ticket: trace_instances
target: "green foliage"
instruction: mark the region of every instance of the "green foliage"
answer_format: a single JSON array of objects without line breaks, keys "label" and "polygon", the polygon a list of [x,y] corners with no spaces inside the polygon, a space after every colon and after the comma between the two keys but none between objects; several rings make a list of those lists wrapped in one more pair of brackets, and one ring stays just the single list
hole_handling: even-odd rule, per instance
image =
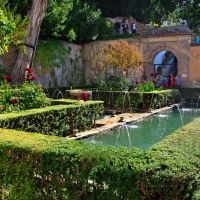
[{"label": "green foliage", "polygon": [[199,0],[195,0],[191,1],[191,0],[189,1],[184,1],[181,3],[180,4],[178,8],[179,14],[179,15],[182,19],[186,19],[189,23],[190,28],[194,30],[196,33],[200,34],[200,17],[199,19],[200,13],[200,7]]},{"label": "green foliage", "polygon": [[28,12],[29,11],[31,7],[31,3],[33,3],[29,0],[8,0],[8,6],[9,6],[11,10],[15,9],[17,14],[21,15],[22,16],[27,16]]},{"label": "green foliage", "polygon": [[125,111],[138,111],[142,110],[143,111],[147,111],[151,109],[161,108],[162,107],[170,105],[176,102],[178,94],[177,90],[159,90],[161,91],[143,92],[131,92],[103,91],[93,91],[93,99],[96,100],[100,100],[104,101],[104,106],[107,108],[111,109],[115,109]]},{"label": "green foliage", "polygon": [[54,37],[64,39],[66,39],[71,42],[75,42],[80,43],[90,41],[102,36],[112,34],[113,28],[113,24],[108,20],[102,17],[100,10],[96,9],[93,4],[82,3],[78,0],[74,0],[70,1],[66,0],[57,1],[55,0],[51,0],[49,3],[42,26],[41,35],[45,37]]},{"label": "green foliage", "polygon": [[128,91],[130,86],[130,82],[129,79],[124,76],[120,75],[103,75],[96,78],[95,83],[98,89],[105,91]]},{"label": "green foliage", "polygon": [[4,80],[3,76],[5,75],[9,75],[11,71],[11,68],[7,66],[3,65],[0,65],[0,81]]},{"label": "green foliage", "polygon": [[[49,41],[40,41],[37,46],[37,50],[34,59],[34,66],[36,66],[36,68],[36,69],[41,76],[49,71],[51,72],[58,64],[59,63],[64,63],[64,58],[69,54],[69,50],[64,47],[62,42],[57,40],[51,40]],[[38,67],[37,66],[38,65],[40,65],[40,68]],[[58,60],[59,58],[59,62]]]},{"label": "green foliage", "polygon": [[8,51],[8,48],[12,45],[20,46],[23,43],[25,34],[25,28],[27,24],[27,19],[22,19],[19,15],[15,15],[13,11],[10,10],[7,5],[7,0],[0,0],[0,55]]},{"label": "green foliage", "polygon": [[67,35],[62,35],[62,33],[66,25],[66,22],[68,18],[70,10],[73,8],[73,1],[75,0],[51,0],[48,2],[48,6],[45,13],[45,16],[42,23],[41,31],[41,35],[45,37],[65,37]]},{"label": "green foliage", "polygon": [[0,113],[11,112],[22,110],[26,110],[27,109],[44,107],[50,105],[50,101],[46,96],[41,86],[37,85],[33,84],[35,83],[26,82],[18,86],[15,86],[15,88],[12,88],[10,84],[4,81],[0,83]]},{"label": "green foliage", "polygon": [[1,189],[0,197],[10,199],[59,199],[63,200],[70,199],[108,199],[112,200],[121,199],[128,200],[139,199],[161,199],[165,200],[169,199],[184,200],[199,199],[200,181],[199,177],[200,149],[199,143],[200,141],[199,129],[200,119],[197,119],[168,137],[162,142],[158,144],[148,151],[143,151],[138,149],[134,149],[94,146],[76,141],[69,140],[57,137],[16,131],[12,130],[0,129],[0,163],[1,161],[0,170],[1,177],[0,181]]},{"label": "green foliage", "polygon": [[37,132],[49,135],[66,136],[72,133],[74,129],[78,129],[80,131],[92,128],[95,124],[95,121],[103,111],[103,105],[102,107],[103,102],[92,102],[88,101],[86,102],[78,102],[75,104],[68,105],[61,103],[62,105],[51,106],[49,107],[37,109],[28,110],[16,113],[2,114],[0,116],[0,127],[27,131],[32,132]]},{"label": "green foliage", "polygon": [[22,105],[23,110],[27,110],[28,109],[44,107],[50,105],[50,101],[46,96],[46,95],[43,90],[42,86],[34,84],[34,83],[25,82],[19,86],[18,91],[19,101]]},{"label": "green foliage", "polygon": [[[101,17],[101,13],[99,9],[98,11],[93,5],[90,5],[85,3],[83,4],[78,1],[74,1],[74,4],[72,9],[69,13],[69,14],[68,18],[66,22],[66,26],[63,33],[64,34],[66,33],[68,40],[78,42],[78,43],[87,42],[92,40],[96,40],[99,36],[99,35],[103,35],[112,33],[113,27],[110,21],[107,20]],[[72,36],[72,32],[74,33],[73,36],[74,37],[76,36],[75,41],[74,38],[68,38],[70,37],[68,36]]]},{"label": "green foliage", "polygon": [[138,92],[150,92],[155,90],[155,87],[153,82],[142,82],[144,83],[140,83],[136,86],[135,91]]}]

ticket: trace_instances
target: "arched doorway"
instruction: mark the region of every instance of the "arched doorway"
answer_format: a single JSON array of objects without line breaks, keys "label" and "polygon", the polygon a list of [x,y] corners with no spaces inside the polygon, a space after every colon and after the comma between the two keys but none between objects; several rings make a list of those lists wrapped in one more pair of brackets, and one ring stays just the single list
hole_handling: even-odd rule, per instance
[{"label": "arched doorway", "polygon": [[160,75],[167,78],[172,74],[175,76],[179,75],[178,74],[178,61],[176,55],[170,51],[161,51],[155,56],[153,61],[154,67],[154,71],[156,75]]}]

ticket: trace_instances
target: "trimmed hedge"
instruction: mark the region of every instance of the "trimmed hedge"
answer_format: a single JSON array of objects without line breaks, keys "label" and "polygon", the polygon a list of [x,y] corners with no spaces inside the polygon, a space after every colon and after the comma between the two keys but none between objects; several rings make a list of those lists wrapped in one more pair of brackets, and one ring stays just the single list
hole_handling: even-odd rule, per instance
[{"label": "trimmed hedge", "polygon": [[74,104],[78,104],[82,101],[79,101],[71,99],[51,99],[51,105],[67,105]]},{"label": "trimmed hedge", "polygon": [[120,199],[127,200],[141,200],[145,199],[152,200],[172,200],[170,199],[183,200],[200,199],[200,174],[199,170],[200,164],[200,118],[180,129],[150,150],[146,151],[133,148],[134,149],[94,146],[76,141],[70,141],[66,139],[57,137],[31,133],[27,134],[22,132],[11,130],[0,129],[0,182],[1,188],[0,197],[6,199],[62,199],[84,199],[88,200],[92,199],[103,200],[103,199],[116,200]]},{"label": "trimmed hedge", "polygon": [[81,131],[92,128],[95,124],[95,121],[103,111],[103,102],[99,101],[89,101],[85,102],[80,102],[76,104],[66,105],[58,105],[44,108],[28,110],[16,113],[0,114],[0,127],[26,131],[33,132],[37,132],[50,135],[66,136],[72,133],[75,128]]},{"label": "trimmed hedge", "polygon": [[169,89],[167,90],[156,91],[150,92],[135,92],[105,91],[93,91],[92,96],[93,100],[100,100],[104,101],[104,107],[108,109],[120,110],[125,111],[131,111],[146,110],[160,108],[174,103],[177,101],[177,97],[179,97],[178,90],[174,89]]}]

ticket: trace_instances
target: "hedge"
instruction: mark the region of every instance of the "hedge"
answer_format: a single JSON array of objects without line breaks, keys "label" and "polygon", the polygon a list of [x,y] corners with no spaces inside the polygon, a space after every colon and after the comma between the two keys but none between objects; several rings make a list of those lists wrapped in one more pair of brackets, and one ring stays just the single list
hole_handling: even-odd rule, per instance
[{"label": "hedge", "polygon": [[162,141],[149,150],[141,150],[134,148],[131,149],[110,147],[94,146],[77,141],[73,141],[60,137],[16,131],[12,130],[0,129],[0,182],[1,188],[0,197],[3,199],[58,199],[63,200],[70,199],[94,199],[105,200],[103,199],[116,200],[120,199],[127,200],[141,200],[145,199],[152,200],[169,200],[173,199],[180,200],[200,200],[200,174],[199,170],[200,166],[200,118],[178,130],[173,134]]},{"label": "hedge", "polygon": [[51,99],[51,105],[64,105],[77,104],[81,102],[82,101],[79,101],[71,99]]},{"label": "hedge", "polygon": [[37,132],[50,135],[66,136],[72,133],[74,129],[78,129],[78,131],[81,131],[92,128],[95,124],[95,121],[103,111],[103,102],[99,101],[93,101],[81,102],[80,103],[68,105],[59,105],[42,108],[38,109],[33,109],[14,113],[0,114],[0,127],[26,131],[33,132]]},{"label": "hedge", "polygon": [[100,100],[104,101],[104,107],[108,109],[120,110],[125,111],[131,111],[146,110],[160,108],[165,106],[170,105],[176,102],[178,97],[180,97],[178,90],[174,89],[169,89],[167,90],[156,91],[150,92],[136,92],[106,91],[93,91],[92,95],[92,99],[95,100]]}]

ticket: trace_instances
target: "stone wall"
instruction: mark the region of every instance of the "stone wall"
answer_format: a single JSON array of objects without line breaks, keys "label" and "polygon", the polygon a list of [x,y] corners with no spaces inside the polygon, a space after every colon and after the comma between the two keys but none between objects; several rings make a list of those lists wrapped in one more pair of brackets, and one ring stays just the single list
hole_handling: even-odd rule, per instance
[{"label": "stone wall", "polygon": [[[36,82],[41,84],[45,87],[49,88],[50,87],[59,87],[74,86],[81,85],[85,83],[85,71],[83,67],[82,60],[81,51],[82,53],[82,46],[73,44],[71,43],[61,41],[57,41],[65,50],[66,48],[66,53],[64,57],[58,54],[49,59],[54,63],[54,66],[45,66],[45,71],[44,68],[43,63],[34,62],[33,68],[37,78]],[[14,48],[11,48],[9,52],[3,55],[0,59],[0,65],[5,65],[9,67],[9,71],[12,71],[12,69],[15,64],[17,58],[18,52],[18,50]],[[47,53],[52,50],[46,49]],[[45,51],[42,56],[46,56]]]},{"label": "stone wall", "polygon": [[44,70],[43,69],[43,63],[38,63],[38,61],[35,62],[34,67],[34,71],[36,74],[37,78],[36,82],[37,82],[48,88],[72,86],[83,85],[85,82],[85,71],[82,64],[82,58],[81,54],[82,48],[81,46],[66,42],[61,42],[59,41],[62,46],[66,51],[66,53],[61,53],[65,55],[58,54],[54,54],[56,55],[52,58],[52,62],[51,66],[47,66],[48,68]]},{"label": "stone wall", "polygon": [[[95,80],[102,71],[101,69],[105,62],[105,53],[107,50],[110,44],[111,44],[115,41],[96,41],[98,42],[94,42],[88,43],[83,45],[82,53],[83,65],[85,69],[86,81],[87,84],[91,84],[91,83],[95,82]],[[130,38],[125,40],[135,45],[136,44],[141,50],[142,53],[140,38]],[[141,73],[137,73],[141,76],[142,76]],[[136,77],[139,79],[141,79],[141,77]]]},{"label": "stone wall", "polygon": [[200,86],[200,45],[195,45],[193,46],[192,44],[191,49],[191,57],[190,61],[189,78],[189,87],[199,88]]},{"label": "stone wall", "polygon": [[[35,63],[34,71],[37,75],[37,82],[42,84],[45,87],[56,87],[73,86],[85,84],[85,83],[90,84],[94,82],[97,76],[101,71],[101,67],[105,60],[105,53],[109,46],[113,41],[98,41],[85,44],[82,46],[69,43],[61,41],[61,43],[64,49],[68,51],[62,60],[59,55],[51,57],[55,64],[56,65],[44,71],[42,69],[42,63]],[[163,50],[170,51],[175,54],[178,60],[178,74],[181,75],[184,87],[200,87],[200,46],[191,45],[191,35],[178,35],[150,37],[133,38],[125,39],[130,43],[137,44],[140,48],[143,53],[145,61],[145,73],[150,80],[150,73],[154,71],[153,66],[154,68],[153,61],[156,55]],[[0,64],[7,65],[11,69],[14,64],[17,57],[17,50],[13,48],[9,52],[0,58]],[[142,75],[140,73],[140,78]]]}]

